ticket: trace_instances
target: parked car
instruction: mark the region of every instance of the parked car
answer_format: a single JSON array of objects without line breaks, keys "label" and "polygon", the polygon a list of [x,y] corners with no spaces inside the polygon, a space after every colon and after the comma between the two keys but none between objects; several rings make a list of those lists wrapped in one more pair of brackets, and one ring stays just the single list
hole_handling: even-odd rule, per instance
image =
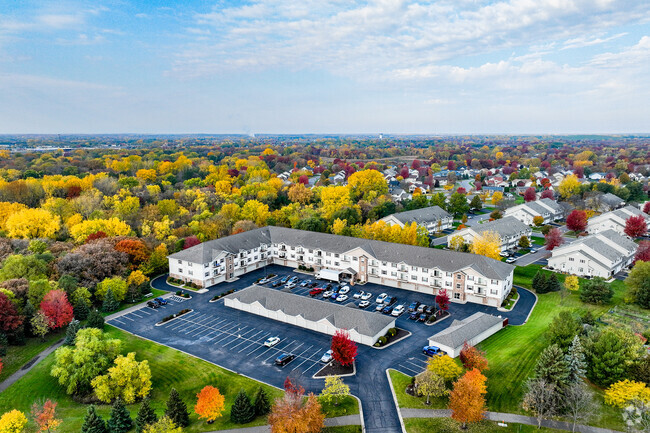
[{"label": "parked car", "polygon": [[333,288],[334,287],[332,283],[328,283],[326,286],[327,291],[328,290],[332,290]]},{"label": "parked car", "polygon": [[355,299],[359,299],[366,293],[363,291],[359,291],[355,293],[354,292],[353,297]]},{"label": "parked car", "polygon": [[288,280],[292,282],[297,282],[299,280],[297,276],[293,276]]},{"label": "parked car", "polygon": [[433,356],[440,355],[442,354],[440,349],[436,346],[424,346],[422,350],[425,355],[429,356]]},{"label": "parked car", "polygon": [[411,320],[417,320],[417,319],[419,315],[416,311],[410,313],[408,318]]},{"label": "parked car", "polygon": [[344,286],[340,288],[339,293],[342,294],[346,294],[350,291],[350,287],[348,286]]},{"label": "parked car", "polygon": [[147,304],[147,306],[153,309],[156,309],[160,307],[161,306],[157,303],[152,301],[148,301]]},{"label": "parked car", "polygon": [[533,248],[531,248],[530,251],[531,254],[533,254],[537,252],[537,249]]},{"label": "parked car", "polygon": [[160,297],[158,297],[153,300],[155,301],[161,305],[167,305],[168,303],[168,301]]},{"label": "parked car", "polygon": [[308,280],[304,280],[300,285],[302,287],[306,287],[312,282],[311,279],[306,279]]},{"label": "parked car", "polygon": [[283,280],[277,280],[272,283],[272,287],[277,287],[283,284],[282,281]]},{"label": "parked car", "polygon": [[382,309],[382,313],[385,314],[391,314],[394,308],[392,305],[387,305]]},{"label": "parked car", "polygon": [[365,301],[366,300],[370,300],[372,297],[372,293],[370,292],[365,292],[361,297],[361,299]]},{"label": "parked car", "polygon": [[271,280],[273,278],[269,276],[268,276],[266,277],[265,277],[258,281],[258,284],[265,284]]},{"label": "parked car", "polygon": [[510,257],[506,259],[505,262],[511,264],[511,263],[515,263],[517,260],[517,259],[513,257]]},{"label": "parked car", "polygon": [[423,312],[429,315],[430,315],[434,313],[436,309],[435,305],[430,305],[432,306],[428,306]]},{"label": "parked car", "polygon": [[418,318],[417,321],[422,322],[426,322],[428,319],[430,315],[429,315],[425,313],[421,313]]},{"label": "parked car", "polygon": [[290,277],[289,276],[285,276],[280,279],[281,284],[284,284],[289,281]]},{"label": "parked car", "polygon": [[323,292],[323,297],[326,299],[331,297],[334,292],[330,290],[327,290]]},{"label": "parked car", "polygon": [[404,305],[398,305],[392,310],[391,315],[397,317],[401,315],[405,310],[405,309]]},{"label": "parked car", "polygon": [[336,299],[337,302],[343,302],[347,300],[348,299],[348,295],[342,294],[339,293]]},{"label": "parked car", "polygon": [[424,313],[427,308],[427,305],[423,304],[420,304],[417,309],[416,311],[419,313]]},{"label": "parked car", "polygon": [[278,344],[281,340],[278,336],[268,338],[264,343],[264,346],[267,347],[272,347]]},{"label": "parked car", "polygon": [[313,288],[314,288],[318,286],[318,283],[314,282],[312,282],[306,287]]},{"label": "parked car", "polygon": [[381,311],[386,307],[382,304],[377,304],[376,308],[375,306],[375,311]]},{"label": "parked car", "polygon": [[333,358],[332,353],[333,355],[333,351],[331,349],[326,352],[323,355],[320,360],[320,362],[327,363],[329,363]]},{"label": "parked car", "polygon": [[336,300],[339,295],[338,293],[334,292],[332,292],[332,295],[330,297],[331,300]]},{"label": "parked car", "polygon": [[376,301],[378,304],[382,304],[388,296],[386,293],[382,293],[377,297]]},{"label": "parked car", "polygon": [[275,359],[275,364],[279,366],[284,366],[290,362],[294,359],[295,359],[295,355],[291,354],[283,353]]},{"label": "parked car", "polygon": [[287,289],[292,289],[296,287],[296,284],[297,283],[289,281],[291,282],[287,282],[284,287]]},{"label": "parked car", "polygon": [[411,303],[408,308],[408,311],[411,312],[415,311],[419,306],[421,304],[417,301],[415,301]]},{"label": "parked car", "polygon": [[388,305],[392,305],[396,303],[398,298],[389,296],[389,297],[385,299],[384,304]]},{"label": "parked car", "polygon": [[318,295],[324,292],[324,288],[313,288],[309,293],[309,295],[313,297]]},{"label": "parked car", "polygon": [[502,257],[508,257],[509,255],[506,251],[502,251],[498,254]]},{"label": "parked car", "polygon": [[363,309],[364,308],[368,307],[370,304],[370,302],[366,300],[359,302],[359,308]]}]

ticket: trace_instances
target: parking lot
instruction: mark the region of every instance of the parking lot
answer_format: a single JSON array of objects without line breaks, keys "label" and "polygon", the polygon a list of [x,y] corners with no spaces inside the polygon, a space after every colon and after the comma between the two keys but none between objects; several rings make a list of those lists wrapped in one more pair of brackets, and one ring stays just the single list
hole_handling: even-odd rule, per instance
[{"label": "parking lot", "polygon": [[[208,293],[200,294],[189,292],[193,297],[189,300],[175,296],[167,297],[168,304],[155,309],[143,306],[133,311],[125,311],[108,319],[108,323],[132,333],[191,354],[236,372],[281,388],[286,377],[290,377],[309,391],[320,393],[324,380],[311,377],[325,364],[319,362],[321,357],[330,347],[331,336],[226,307],[222,299],[216,302],[209,302],[214,295],[233,289],[238,290],[245,288],[269,274],[276,274],[276,278],[294,276],[301,280],[309,279],[316,281],[313,276],[295,272],[291,269],[278,266],[269,266],[242,276],[236,281],[211,288]],[[506,313],[498,312],[495,308],[474,304],[450,304],[451,317],[429,325],[408,319],[407,312],[396,318],[397,326],[412,333],[409,337],[383,349],[360,345],[358,349],[356,376],[344,378],[353,393],[361,399],[367,431],[399,431],[399,423],[385,372],[387,368],[393,368],[413,376],[425,368],[427,357],[422,352],[422,347],[427,344],[427,338],[450,325],[454,319],[462,319],[478,311],[502,315],[515,325],[524,323],[534,303],[534,294],[521,290],[522,295],[514,310]],[[398,299],[394,305],[402,304],[406,307],[415,300],[430,305],[435,302],[435,296],[368,283],[364,285],[350,286],[349,298],[343,304],[359,303],[351,296],[358,290],[372,293],[371,304],[366,310],[374,311],[376,297],[383,292]],[[295,359],[281,367],[274,364],[275,358],[284,353],[295,355]],[[157,288],[174,292],[178,289],[166,284],[164,278],[158,278],[151,283]],[[190,312],[156,327],[163,318],[181,310],[191,308]],[[299,285],[289,291],[280,286],[274,288],[309,297],[309,289]],[[282,340],[274,347],[265,347],[264,342],[274,335]],[[317,295],[318,302],[336,302]],[[318,281],[319,287],[328,282]],[[273,279],[265,285],[272,285]]]}]

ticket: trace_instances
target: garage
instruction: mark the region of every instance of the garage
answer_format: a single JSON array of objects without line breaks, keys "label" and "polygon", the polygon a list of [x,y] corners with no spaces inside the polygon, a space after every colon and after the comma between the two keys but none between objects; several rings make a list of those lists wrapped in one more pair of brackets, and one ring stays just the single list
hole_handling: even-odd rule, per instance
[{"label": "garage", "polygon": [[476,345],[490,336],[494,334],[504,327],[504,320],[502,317],[478,312],[462,320],[454,320],[450,326],[444,330],[428,338],[429,345],[436,346],[453,358],[457,357],[466,341],[471,345]]}]

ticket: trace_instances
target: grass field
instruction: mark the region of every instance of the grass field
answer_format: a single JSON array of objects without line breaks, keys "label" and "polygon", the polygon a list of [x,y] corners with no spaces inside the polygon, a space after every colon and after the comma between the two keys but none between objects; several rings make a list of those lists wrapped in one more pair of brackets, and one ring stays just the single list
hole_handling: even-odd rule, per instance
[{"label": "grass field", "polygon": [[47,335],[43,341],[39,338],[27,338],[25,346],[8,346],[7,355],[2,358],[3,367],[0,376],[0,382],[5,380],[9,376],[17,371],[37,355],[54,343],[65,336],[65,330]]},{"label": "grass field", "polygon": [[498,426],[496,422],[490,421],[483,421],[479,423],[470,424],[466,430],[462,430],[457,422],[448,418],[412,418],[404,420],[407,433],[428,433],[432,432],[441,433],[455,433],[462,431],[466,433],[490,433],[494,432],[507,433],[531,433],[536,432],[541,433],[564,432],[564,430],[558,430],[546,428],[539,429],[535,426],[516,424],[509,424],[505,427]]},{"label": "grass field", "polygon": [[[262,385],[272,399],[281,395],[282,391],[228,371],[207,362],[169,348],[131,335],[115,328],[107,326],[107,332],[111,337],[123,340],[123,353],[136,352],[136,360],[148,359],[152,373],[153,390],[151,395],[152,405],[159,416],[163,413],[168,394],[172,387],[177,389],[191,412],[191,425],[183,430],[190,433],[241,427],[230,422],[229,417],[230,406],[239,390],[243,388],[251,395]],[[54,361],[54,356],[50,355],[24,377],[2,393],[0,401],[0,414],[13,408],[29,413],[32,402],[50,399],[58,402],[57,413],[64,421],[59,433],[80,431],[86,406],[76,402],[66,395],[56,381],[49,373]],[[192,409],[196,401],[196,395],[204,385],[215,385],[226,398],[226,409],[223,416],[210,425],[198,420]],[[333,416],[358,413],[357,400],[350,397],[335,407],[325,404],[326,415]],[[97,410],[103,417],[107,418],[110,411],[109,405],[100,405]],[[263,417],[243,426],[263,425],[267,421]],[[135,404],[128,407],[134,418],[140,404]],[[329,430],[333,432],[354,432],[358,430]]]},{"label": "grass field", "polygon": [[423,409],[442,409],[446,408],[448,399],[445,397],[435,398],[431,398],[430,405],[426,405],[426,399],[421,397],[417,397],[410,395],[405,392],[406,387],[410,384],[411,380],[410,376],[394,370],[390,370],[389,373],[397,399],[399,407]]}]

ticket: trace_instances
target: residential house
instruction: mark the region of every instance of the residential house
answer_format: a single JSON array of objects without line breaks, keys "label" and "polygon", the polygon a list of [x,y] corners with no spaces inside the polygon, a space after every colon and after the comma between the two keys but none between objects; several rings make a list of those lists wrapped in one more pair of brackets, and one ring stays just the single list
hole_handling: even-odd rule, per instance
[{"label": "residential house", "polygon": [[390,225],[398,225],[402,227],[413,222],[420,226],[425,227],[430,234],[451,228],[453,224],[453,216],[438,206],[433,206],[424,208],[401,212],[389,215],[380,220]]},{"label": "residential house", "polygon": [[505,210],[504,216],[511,216],[527,225],[533,225],[533,218],[540,215],[544,220],[544,225],[562,218],[564,214],[564,209],[556,202],[548,198],[538,200],[529,202],[514,206]]},{"label": "residential house", "polygon": [[642,215],[650,226],[650,215],[645,214],[639,209],[631,205],[624,206],[625,207],[608,212],[602,214],[591,218],[588,221],[587,231],[591,234],[599,233],[600,232],[611,229],[623,235],[626,221],[628,217]]},{"label": "residential house", "polygon": [[499,246],[502,251],[517,247],[518,243],[522,236],[526,236],[530,240],[532,233],[532,229],[527,225],[515,218],[510,216],[465,228],[455,232],[447,236],[447,244],[451,247],[451,242],[454,237],[458,236],[462,237],[465,243],[471,244],[485,232],[489,231],[494,232],[499,235],[501,242]]}]

